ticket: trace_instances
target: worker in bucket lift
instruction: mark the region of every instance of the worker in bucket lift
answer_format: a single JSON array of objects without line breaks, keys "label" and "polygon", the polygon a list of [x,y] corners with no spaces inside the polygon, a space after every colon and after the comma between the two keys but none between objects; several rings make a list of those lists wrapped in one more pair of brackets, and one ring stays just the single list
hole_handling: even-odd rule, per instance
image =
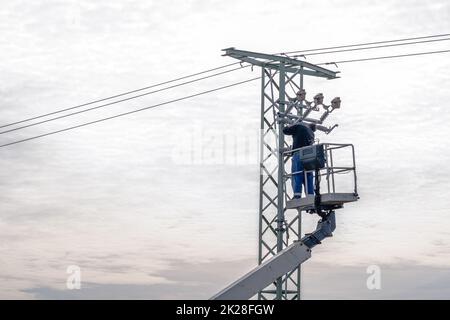
[{"label": "worker in bucket lift", "polygon": [[[305,175],[303,171],[303,166],[300,160],[300,156],[299,152],[294,152],[292,158],[292,176],[291,180],[295,199],[301,198],[302,190],[302,185],[305,185],[305,194],[314,195],[313,176],[312,172],[306,173],[306,182],[305,179]],[[316,127],[315,124],[309,124],[299,121],[291,125],[284,127],[283,130],[283,134],[293,136],[293,150],[314,144]]]}]

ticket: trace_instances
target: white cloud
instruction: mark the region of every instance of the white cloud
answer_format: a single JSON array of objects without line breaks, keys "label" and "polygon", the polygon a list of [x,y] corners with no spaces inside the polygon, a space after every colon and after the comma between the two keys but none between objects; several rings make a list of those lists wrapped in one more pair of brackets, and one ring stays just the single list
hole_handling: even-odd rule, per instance
[{"label": "white cloud", "polygon": [[[0,247],[2,296],[15,297],[25,289],[43,287],[54,289],[65,283],[65,267],[87,261],[91,283],[114,284],[157,283],[172,280],[169,274],[163,280],[155,276],[167,268],[172,257],[187,261],[203,261],[250,257],[256,257],[258,166],[182,166],[171,161],[172,151],[196,118],[207,130],[240,131],[243,127],[259,130],[259,84],[253,83],[104,123],[0,150]],[[56,1],[11,1],[0,8],[0,66],[1,120],[5,123],[165,80],[231,62],[220,56],[220,49],[231,46],[250,50],[270,52],[443,33],[450,29],[449,5],[443,0],[439,9],[419,1],[407,7],[401,1],[345,2],[318,2],[285,1],[283,6],[269,2],[176,1],[169,5],[154,1],[74,1],[67,3]],[[355,143],[361,194],[360,202],[347,206],[338,216],[338,229],[334,237],[315,250],[313,261],[324,262],[330,259],[341,265],[376,263],[394,264],[404,260],[448,267],[450,252],[449,217],[446,211],[450,204],[447,196],[449,153],[446,102],[450,97],[448,89],[448,54],[339,65],[342,79],[323,82],[307,80],[308,95],[321,90],[327,98],[339,95],[343,100],[342,110],[329,119],[341,125],[329,140]],[[259,73],[244,70],[223,77],[151,96],[107,109],[1,137],[4,142],[140,107],[252,77]],[[402,49],[386,49],[375,52],[309,57],[314,62],[396,53]],[[306,219],[304,231],[314,228],[315,221]],[[448,48],[448,44],[442,41],[431,48]],[[421,45],[413,50],[426,51],[432,45]],[[115,272],[122,266],[126,273]]]}]

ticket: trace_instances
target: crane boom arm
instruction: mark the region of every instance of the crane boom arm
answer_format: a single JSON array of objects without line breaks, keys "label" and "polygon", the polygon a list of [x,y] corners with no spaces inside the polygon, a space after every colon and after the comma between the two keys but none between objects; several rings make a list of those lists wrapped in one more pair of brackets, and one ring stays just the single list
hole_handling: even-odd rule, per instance
[{"label": "crane boom arm", "polygon": [[315,245],[320,244],[323,239],[331,236],[335,228],[335,213],[333,212],[324,220],[320,220],[315,231],[307,235],[299,241],[295,242],[265,262],[261,264],[245,275],[212,297],[211,300],[240,300],[249,299],[278,278],[286,274],[294,269],[311,257],[311,250]]}]

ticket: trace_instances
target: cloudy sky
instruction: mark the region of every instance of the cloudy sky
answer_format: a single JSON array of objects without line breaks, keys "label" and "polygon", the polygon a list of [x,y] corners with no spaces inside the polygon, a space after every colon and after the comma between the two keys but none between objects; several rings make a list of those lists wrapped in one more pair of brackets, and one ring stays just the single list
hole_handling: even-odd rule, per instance
[{"label": "cloudy sky", "polygon": [[[198,163],[184,161],[180,151],[211,152],[207,137],[250,137],[259,129],[259,83],[254,82],[83,128],[0,149],[0,298],[152,298],[207,298],[254,266],[257,258],[258,168],[257,161],[232,161],[225,163]],[[450,2],[443,0],[413,1],[255,1],[63,1],[2,1],[0,8],[0,115],[1,125],[234,62],[221,54],[221,49],[231,47],[269,53],[449,33],[450,29]],[[355,143],[361,200],[339,212],[335,236],[316,248],[303,270],[303,298],[450,298],[450,150],[449,145],[450,53],[432,55],[338,65],[342,78],[331,81],[307,79],[305,86],[309,95],[323,91],[326,101],[337,95],[343,99],[342,109],[329,120],[341,126],[323,141]],[[1,144],[71,126],[258,76],[258,70],[243,69],[232,73],[36,127],[0,135]],[[364,57],[450,49],[449,40],[429,44],[307,57],[314,63]],[[82,268],[82,290],[68,290],[66,268],[72,264]],[[367,266],[381,266],[382,290],[366,289]],[[304,230],[312,230],[317,218],[306,216]],[[200,136],[200,143],[188,144]]]}]

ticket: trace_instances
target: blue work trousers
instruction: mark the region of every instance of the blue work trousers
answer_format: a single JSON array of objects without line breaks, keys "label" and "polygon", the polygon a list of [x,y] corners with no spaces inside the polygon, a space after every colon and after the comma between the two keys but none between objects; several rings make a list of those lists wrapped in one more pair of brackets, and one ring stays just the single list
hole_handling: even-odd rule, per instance
[{"label": "blue work trousers", "polygon": [[292,183],[292,187],[294,194],[294,196],[301,197],[302,191],[302,185],[305,185],[305,193],[307,189],[307,194],[314,195],[313,174],[311,171],[306,174],[306,182],[305,179],[305,175],[303,166],[300,160],[300,156],[298,152],[295,152],[292,158],[292,171],[293,175],[291,179]]}]

